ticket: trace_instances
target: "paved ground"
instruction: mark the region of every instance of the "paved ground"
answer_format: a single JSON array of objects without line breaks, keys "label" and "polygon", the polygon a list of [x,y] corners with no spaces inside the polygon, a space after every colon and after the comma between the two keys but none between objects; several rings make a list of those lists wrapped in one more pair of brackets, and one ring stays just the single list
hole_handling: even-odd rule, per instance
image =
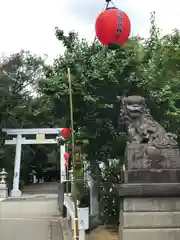
[{"label": "paved ground", "polygon": [[86,240],[119,240],[117,233],[116,233],[113,231],[109,231],[102,226],[100,227],[99,227],[91,232],[91,233],[86,236]]},{"label": "paved ground", "polygon": [[26,186],[24,190],[23,191],[24,194],[44,194],[42,193],[49,194],[57,194],[58,188],[58,183],[56,182],[46,182],[44,183],[34,184]]},{"label": "paved ground", "polygon": [[61,230],[60,219],[58,215],[57,194],[44,194],[36,195],[25,195],[19,199],[9,199],[5,201],[0,201],[0,239],[5,240],[63,240],[62,232]]},{"label": "paved ground", "polygon": [[[46,184],[28,186],[25,190],[23,196],[19,199],[10,198],[4,201],[0,201],[0,240],[64,240],[68,240],[72,239],[72,235],[68,225],[67,221],[62,221],[58,215],[57,194],[57,187],[56,189],[57,184],[50,183]],[[116,240],[118,239],[117,235],[108,231],[101,226],[93,231],[87,236],[86,240]],[[63,239],[62,230],[62,227],[65,234],[65,239]]]}]

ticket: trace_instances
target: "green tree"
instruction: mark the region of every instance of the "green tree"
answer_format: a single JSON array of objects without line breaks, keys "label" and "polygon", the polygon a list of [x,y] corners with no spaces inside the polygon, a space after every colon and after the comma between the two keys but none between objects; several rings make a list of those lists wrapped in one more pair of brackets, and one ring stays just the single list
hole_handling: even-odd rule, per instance
[{"label": "green tree", "polygon": [[[43,75],[44,67],[44,61],[40,58],[31,54],[31,53],[22,51],[22,52],[12,55],[6,58],[1,58],[0,65],[0,109],[1,113],[0,120],[0,125],[1,129],[6,128],[38,127],[42,124],[47,126],[50,120],[49,119],[50,114],[47,114],[47,110],[49,113],[48,105],[45,101],[45,97],[40,98],[38,91],[38,83],[40,79],[44,77]],[[12,184],[13,166],[14,162],[15,146],[4,146],[5,135],[1,130],[0,132],[1,143],[0,148],[0,168],[5,167],[9,174],[9,179]],[[27,175],[28,163],[30,162],[33,155],[30,147],[22,149],[22,178]]]},{"label": "green tree", "polygon": [[[155,119],[171,131],[179,133],[177,126],[179,122],[179,73],[180,33],[176,30],[171,34],[164,36],[160,36],[160,31],[156,25],[155,20],[155,14],[151,13],[151,22],[150,35],[148,39],[143,39],[139,37],[135,37],[130,39],[127,44],[113,51],[107,48],[103,47],[97,42],[92,45],[87,42],[83,39],[79,39],[77,33],[71,32],[66,37],[61,29],[56,28],[56,36],[64,45],[66,49],[64,54],[55,60],[53,66],[46,68],[46,79],[41,84],[42,92],[51,99],[54,111],[54,119],[58,119],[65,126],[69,126],[69,112],[68,91],[67,68],[70,67],[73,87],[74,118],[76,131],[81,133],[85,138],[89,139],[89,144],[85,150],[92,167],[92,173],[96,176],[96,180],[101,181],[101,173],[97,163],[102,160],[108,168],[109,164],[109,159],[114,157],[123,159],[124,155],[124,149],[126,140],[125,131],[121,121],[119,118],[120,102],[121,98],[126,95],[136,94],[145,97]],[[109,175],[108,181],[113,183],[113,177]]]}]

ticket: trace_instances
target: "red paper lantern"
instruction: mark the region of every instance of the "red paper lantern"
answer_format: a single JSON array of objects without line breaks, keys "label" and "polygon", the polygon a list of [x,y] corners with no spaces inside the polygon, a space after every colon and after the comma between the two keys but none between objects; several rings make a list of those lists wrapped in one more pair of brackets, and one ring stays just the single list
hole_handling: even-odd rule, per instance
[{"label": "red paper lantern", "polygon": [[67,160],[68,160],[70,156],[69,153],[65,152],[67,153],[64,153],[64,159]]},{"label": "red paper lantern", "polygon": [[95,26],[96,35],[98,39],[103,45],[107,46],[113,44],[123,45],[128,39],[129,38],[131,26],[129,18],[126,13],[116,8],[108,8],[100,14],[97,18]]},{"label": "red paper lantern", "polygon": [[61,135],[64,139],[68,139],[71,135],[72,129],[70,128],[63,128],[61,131]]}]

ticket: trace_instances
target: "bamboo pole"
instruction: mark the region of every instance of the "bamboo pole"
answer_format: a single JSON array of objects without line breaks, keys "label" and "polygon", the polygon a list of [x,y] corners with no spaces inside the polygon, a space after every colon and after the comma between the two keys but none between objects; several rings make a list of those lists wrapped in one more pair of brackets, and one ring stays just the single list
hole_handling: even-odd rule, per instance
[{"label": "bamboo pole", "polygon": [[74,234],[73,239],[78,240],[79,240],[79,234],[78,217],[78,209],[77,202],[76,185],[76,181],[75,168],[76,164],[75,153],[75,146],[74,129],[73,112],[73,105],[72,94],[72,90],[71,75],[70,68],[68,68],[68,77],[69,89],[69,93],[70,111],[71,128],[72,130],[72,163],[73,175],[73,179],[74,189],[75,189],[73,198],[74,204]]}]

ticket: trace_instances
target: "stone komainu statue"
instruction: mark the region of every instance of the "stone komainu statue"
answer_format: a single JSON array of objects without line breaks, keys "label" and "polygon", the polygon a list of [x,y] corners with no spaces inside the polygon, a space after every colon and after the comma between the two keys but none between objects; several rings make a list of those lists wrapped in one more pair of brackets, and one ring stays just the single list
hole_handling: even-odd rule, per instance
[{"label": "stone komainu statue", "polygon": [[120,221],[119,228],[119,235],[121,240],[138,239],[151,238],[157,240],[162,239],[177,240],[180,233],[179,222],[177,215],[177,211],[179,211],[180,197],[180,160],[178,146],[176,139],[176,135],[167,132],[159,123],[154,120],[146,106],[145,99],[139,96],[130,96],[122,99],[122,112],[127,128],[129,140],[127,141],[126,154],[126,168],[121,169],[121,175],[122,183],[117,186],[120,198],[120,212],[119,217]]},{"label": "stone komainu statue", "polygon": [[144,168],[159,169],[164,168],[169,169],[176,168],[180,168],[180,162],[178,144],[176,140],[177,136],[174,134],[166,132],[164,128],[160,124],[154,120],[149,111],[146,105],[144,97],[138,96],[130,96],[122,99],[122,109],[121,113],[127,127],[128,136],[128,140],[126,150],[126,162],[128,169],[140,169]]}]

